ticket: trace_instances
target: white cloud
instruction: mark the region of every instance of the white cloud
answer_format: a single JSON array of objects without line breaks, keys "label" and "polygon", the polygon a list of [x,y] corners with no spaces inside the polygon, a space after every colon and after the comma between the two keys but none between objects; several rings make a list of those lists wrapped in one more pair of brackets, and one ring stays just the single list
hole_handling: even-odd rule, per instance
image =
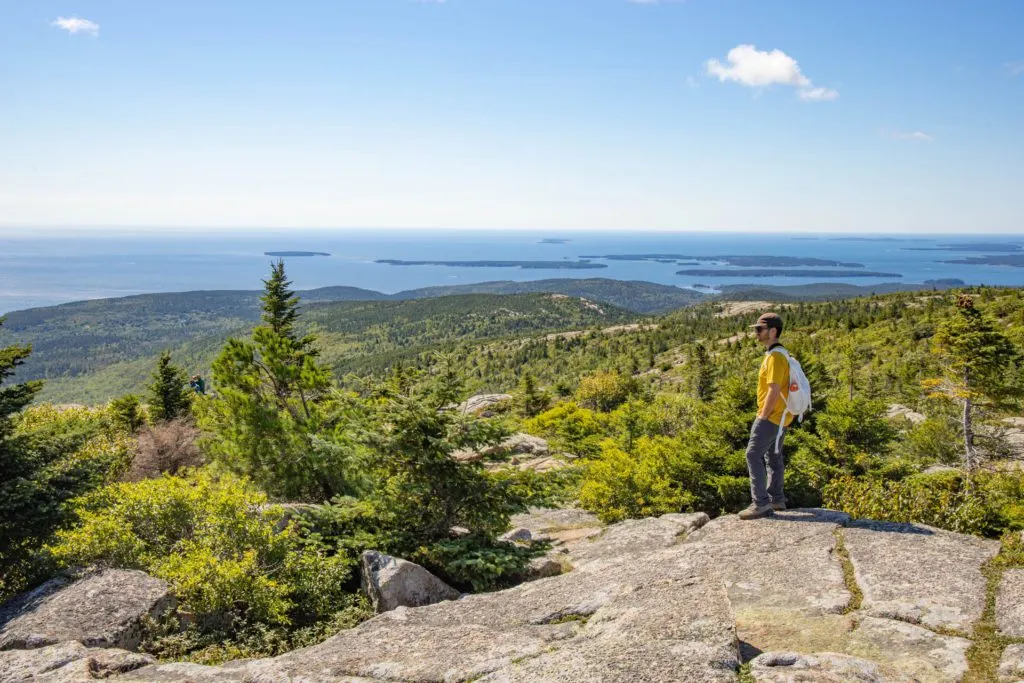
[{"label": "white cloud", "polygon": [[835,89],[819,87],[800,90],[798,95],[801,100],[808,101],[831,101],[839,98],[839,93]]},{"label": "white cloud", "polygon": [[1024,74],[1024,60],[1020,61],[1008,63],[1005,65],[1011,77],[1012,76],[1018,76]]},{"label": "white cloud", "polygon": [[923,142],[934,142],[934,137],[921,131],[906,132],[900,131],[894,131],[888,134],[894,139],[918,141]]},{"label": "white cloud", "polygon": [[100,28],[98,24],[89,20],[73,17],[66,18],[60,17],[51,22],[51,26],[57,27],[67,31],[72,34],[83,33],[87,33],[97,37]]},{"label": "white cloud", "polygon": [[713,58],[705,63],[707,74],[718,78],[720,82],[733,81],[745,86],[762,88],[774,85],[783,85],[799,88],[799,99],[810,102],[835,100],[840,94],[834,89],[814,86],[809,78],[803,74],[797,61],[779,49],[760,51],[754,45],[742,44],[728,51],[725,63]]}]

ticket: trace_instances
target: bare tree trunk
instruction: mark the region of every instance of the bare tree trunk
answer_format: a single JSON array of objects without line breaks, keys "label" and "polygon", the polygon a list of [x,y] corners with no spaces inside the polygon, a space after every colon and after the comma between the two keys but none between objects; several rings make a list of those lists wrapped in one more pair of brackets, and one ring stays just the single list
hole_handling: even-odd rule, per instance
[{"label": "bare tree trunk", "polygon": [[969,393],[968,374],[965,369],[964,376],[964,383],[967,394],[964,400],[963,407],[962,424],[964,437],[965,457],[966,468],[969,474],[973,473],[977,465],[976,460],[976,453],[974,445],[974,437],[972,421],[972,400]]}]

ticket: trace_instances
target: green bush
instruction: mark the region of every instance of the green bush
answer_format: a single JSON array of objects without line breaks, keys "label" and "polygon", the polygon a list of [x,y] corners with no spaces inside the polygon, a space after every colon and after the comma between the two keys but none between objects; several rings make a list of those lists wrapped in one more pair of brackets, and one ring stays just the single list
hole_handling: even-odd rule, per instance
[{"label": "green bush", "polygon": [[970,482],[959,472],[939,472],[941,473],[915,475],[901,481],[887,481],[875,478],[856,478],[846,475],[829,483],[823,492],[824,506],[846,512],[853,517],[886,521],[919,523],[958,532],[990,536],[998,535],[1005,526],[1005,520],[978,482]]},{"label": "green bush", "polygon": [[600,452],[600,443],[606,432],[606,428],[600,415],[573,402],[563,402],[525,422],[524,430],[532,434],[538,434],[550,439],[558,449],[580,456],[593,456]]},{"label": "green bush", "polygon": [[588,408],[604,412],[611,411],[639,392],[639,384],[635,378],[623,375],[617,372],[600,371],[582,378],[576,392],[576,398],[578,403]]},{"label": "green bush", "polygon": [[237,617],[269,624],[285,624],[327,618],[343,600],[353,561],[344,555],[329,555],[323,547],[303,539],[293,525],[284,525],[282,508],[266,505],[266,496],[242,480],[200,471],[185,478],[168,476],[134,483],[115,483],[74,501],[80,525],[60,532],[50,551],[61,566],[104,566],[137,568],[167,580],[185,609],[193,613],[199,622],[217,629]]},{"label": "green bush", "polygon": [[0,442],[0,601],[46,577],[52,570],[48,556],[40,551],[54,531],[69,522],[68,501],[117,479],[130,462],[132,444],[126,433],[113,426],[106,410],[80,407],[59,408],[45,404],[27,408],[12,418],[10,425],[11,435]]},{"label": "green bush", "polygon": [[507,587],[525,577],[530,559],[542,552],[542,548],[528,548],[479,536],[469,536],[460,538],[440,541],[419,549],[411,558],[440,576],[450,584],[461,589],[472,589],[475,593]]},{"label": "green bush", "polygon": [[664,437],[642,437],[637,440],[632,454],[624,451],[612,439],[603,442],[600,456],[587,464],[580,487],[579,501],[582,506],[598,515],[603,522],[610,522],[681,511],[690,507],[699,499],[695,491],[701,484],[701,469],[682,452],[678,442]]}]

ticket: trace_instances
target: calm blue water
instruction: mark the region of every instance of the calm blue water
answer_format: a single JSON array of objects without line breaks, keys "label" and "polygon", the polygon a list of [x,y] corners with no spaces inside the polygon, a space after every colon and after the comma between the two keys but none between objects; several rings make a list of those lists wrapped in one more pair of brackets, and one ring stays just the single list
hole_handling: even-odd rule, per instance
[{"label": "calm blue water", "polygon": [[[297,289],[346,284],[388,293],[431,285],[447,285],[499,280],[597,277],[644,280],[687,287],[699,283],[713,286],[746,282],[773,284],[799,284],[822,280],[797,278],[750,278],[737,269],[737,277],[687,277],[674,274],[685,266],[644,262],[604,261],[610,267],[598,270],[526,270],[507,268],[400,267],[373,263],[374,259],[437,260],[558,260],[589,254],[654,253],[806,256],[863,263],[867,270],[900,273],[903,278],[856,278],[827,280],[865,285],[888,281],[919,283],[930,279],[954,277],[971,284],[1024,285],[1024,268],[945,264],[941,260],[981,254],[977,252],[906,251],[901,248],[963,241],[1024,244],[1024,235],[978,236],[914,236],[914,241],[837,241],[825,235],[816,240],[794,239],[795,235],[679,233],[435,232],[360,231],[182,235],[151,235],[32,237],[0,237],[0,312],[93,298],[202,289],[259,289],[272,259],[263,251],[302,250],[331,252],[331,257],[286,258],[288,273]],[[567,244],[540,244],[543,237],[571,239]]]}]

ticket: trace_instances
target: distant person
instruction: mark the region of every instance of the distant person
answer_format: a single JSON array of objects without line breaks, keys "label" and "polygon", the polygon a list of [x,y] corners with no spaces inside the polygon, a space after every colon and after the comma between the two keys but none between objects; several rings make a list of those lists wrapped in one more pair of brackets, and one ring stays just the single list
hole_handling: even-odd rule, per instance
[{"label": "distant person", "polygon": [[201,395],[205,395],[205,382],[200,375],[197,374],[192,376],[189,385],[196,393]]},{"label": "distant person", "polygon": [[767,349],[759,371],[757,387],[757,415],[752,427],[746,454],[752,499],[751,505],[739,513],[740,518],[746,520],[761,518],[786,509],[784,490],[784,462],[782,448],[782,438],[794,415],[788,414],[786,400],[790,391],[790,369],[789,356],[778,340],[783,330],[782,318],[777,314],[769,312],[760,316],[753,328],[759,343]]}]

